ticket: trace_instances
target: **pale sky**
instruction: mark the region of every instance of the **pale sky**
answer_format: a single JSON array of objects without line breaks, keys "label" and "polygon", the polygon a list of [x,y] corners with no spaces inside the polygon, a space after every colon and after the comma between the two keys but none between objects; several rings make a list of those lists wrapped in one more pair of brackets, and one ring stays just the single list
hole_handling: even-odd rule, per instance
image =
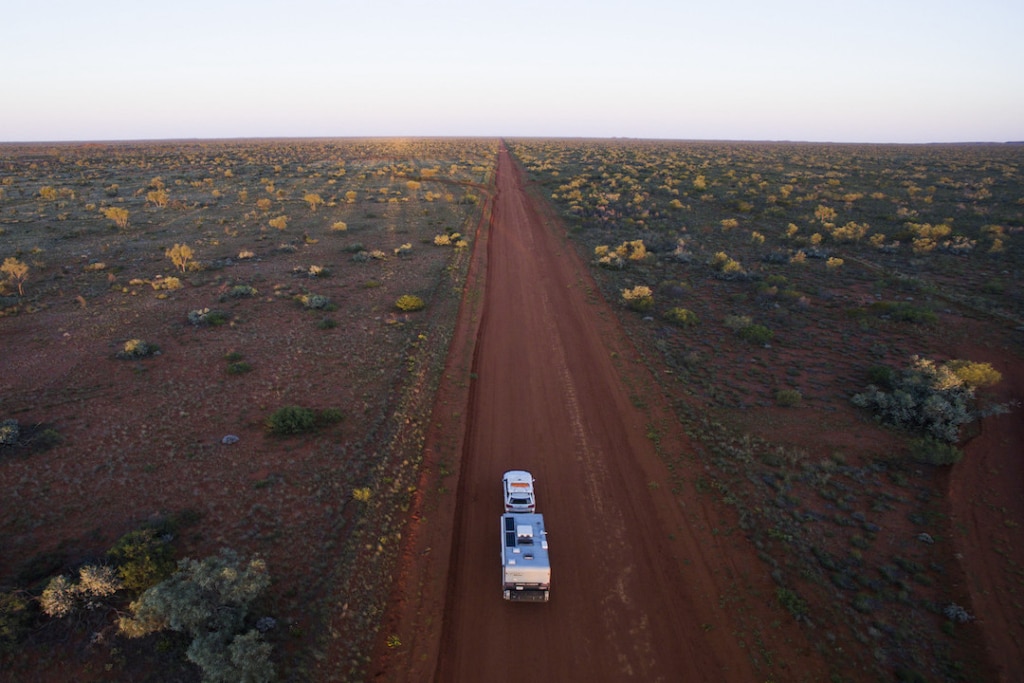
[{"label": "pale sky", "polygon": [[820,0],[534,0],[508,1],[328,0],[3,0],[0,16],[0,142],[249,137],[450,136],[637,137],[641,138],[873,142],[1024,141],[1024,0],[863,0],[851,2]]}]

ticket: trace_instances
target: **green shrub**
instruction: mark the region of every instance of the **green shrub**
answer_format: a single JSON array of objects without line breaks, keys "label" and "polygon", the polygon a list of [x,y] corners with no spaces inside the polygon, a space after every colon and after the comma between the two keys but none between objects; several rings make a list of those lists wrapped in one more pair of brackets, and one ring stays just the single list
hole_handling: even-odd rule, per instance
[{"label": "green shrub", "polygon": [[326,318],[321,319],[317,324],[318,329],[324,330],[336,328],[338,324],[337,321],[328,317],[324,317]]},{"label": "green shrub", "polygon": [[668,310],[664,315],[665,319],[674,324],[683,327],[694,326],[700,321],[694,312],[685,308],[677,307]]},{"label": "green shrub", "polygon": [[252,367],[247,361],[236,361],[228,364],[227,369],[228,374],[235,375],[243,374],[251,371]]},{"label": "green shrub", "polygon": [[228,637],[219,632],[193,640],[186,654],[187,658],[202,669],[204,682],[209,683],[217,682],[244,681],[248,683],[268,683],[274,680],[273,665],[270,658],[274,647],[254,628],[246,632]]},{"label": "green shrub", "polygon": [[877,610],[879,605],[878,601],[865,592],[859,592],[854,598],[852,605],[857,611],[865,614],[873,612]]},{"label": "green shrub", "polygon": [[0,422],[0,445],[17,445],[20,435],[20,429],[18,421],[14,419],[5,419]]},{"label": "green shrub", "polygon": [[188,319],[191,324],[197,326],[219,326],[224,324],[228,321],[228,317],[226,313],[206,308],[189,311],[188,315]]},{"label": "green shrub", "polygon": [[316,428],[317,418],[311,409],[292,405],[280,408],[269,416],[266,422],[267,429],[272,435],[283,436],[295,435],[312,431]]},{"label": "green shrub", "polygon": [[869,383],[884,389],[891,389],[896,375],[894,369],[888,366],[881,365],[877,366],[873,366],[867,371]]},{"label": "green shrub", "polygon": [[768,328],[762,325],[756,324],[752,324],[741,328],[737,332],[738,336],[748,342],[762,345],[767,344],[773,339],[774,333]]},{"label": "green shrub", "polygon": [[938,466],[952,465],[961,461],[964,454],[962,450],[950,443],[932,438],[925,438],[914,439],[911,445],[910,456],[915,461]]},{"label": "green shrub", "polygon": [[30,628],[33,617],[32,603],[28,597],[18,592],[5,592],[0,594],[0,654],[14,651],[30,632]]},{"label": "green shrub", "polygon": [[896,321],[918,324],[933,324],[937,322],[938,318],[934,312],[926,308],[917,307],[907,302],[880,301],[872,304],[870,308],[877,316],[889,318]]},{"label": "green shrub", "polygon": [[271,583],[265,562],[257,557],[245,563],[231,549],[223,549],[220,554],[200,561],[186,559],[179,562],[178,569],[171,577],[148,589],[130,606],[131,616],[123,616],[119,622],[120,633],[129,637],[141,637],[166,628],[188,634],[193,639],[186,653],[187,659],[202,668],[204,681],[245,681],[249,683],[264,683],[274,679],[274,671],[270,658],[272,648],[255,629],[242,632],[251,605]]},{"label": "green shrub", "polygon": [[45,428],[40,431],[31,439],[35,447],[41,450],[47,450],[63,443],[64,437],[56,430],[52,428]]},{"label": "green shrub", "polygon": [[148,357],[159,353],[159,348],[155,345],[144,341],[140,339],[130,339],[124,343],[122,351],[118,352],[117,357],[121,359],[138,359]]},{"label": "green shrub", "polygon": [[309,294],[305,295],[302,295],[299,299],[305,308],[313,310],[330,310],[332,307],[330,300],[327,296],[316,294]]},{"label": "green shrub", "polygon": [[802,401],[802,395],[800,391],[793,389],[783,389],[776,392],[775,398],[778,405],[788,407],[795,407],[800,405]]},{"label": "green shrub", "polygon": [[724,323],[726,327],[735,332],[740,332],[738,331],[753,324],[750,316],[740,315],[727,315],[724,319]]},{"label": "green shrub", "polygon": [[336,408],[328,408],[319,412],[317,416],[317,422],[322,425],[328,425],[340,422],[345,418],[341,410]]},{"label": "green shrub", "polygon": [[398,309],[407,312],[419,311],[425,307],[424,301],[418,296],[406,294],[398,298],[395,305]]},{"label": "green shrub", "polygon": [[159,535],[156,529],[148,527],[130,532],[121,537],[107,553],[109,558],[115,564],[119,576],[125,588],[137,594],[167,578],[173,573],[175,566],[172,549],[165,535]]},{"label": "green shrub", "polygon": [[779,603],[796,618],[799,619],[806,616],[808,612],[808,607],[806,602],[794,591],[787,588],[781,587],[777,589],[776,594]]},{"label": "green shrub", "polygon": [[[897,427],[924,432],[930,438],[951,443],[959,441],[960,426],[975,420],[980,414],[974,410],[974,388],[957,375],[957,370],[967,367],[956,361],[938,366],[934,361],[914,356],[910,367],[904,369],[894,376],[888,391],[872,384],[868,386],[866,391],[855,395],[852,399],[855,405],[872,409],[879,420]],[[987,415],[1006,411],[1006,406],[996,406],[987,410]],[[980,374],[989,376],[983,369]]]},{"label": "green shrub", "polygon": [[282,407],[269,416],[266,422],[266,427],[271,434],[279,436],[287,436],[307,433],[344,420],[344,413],[338,408],[329,408],[316,412],[310,409],[294,405]]},{"label": "green shrub", "polygon": [[1001,279],[992,279],[994,280],[989,280],[983,283],[980,290],[985,294],[998,295],[1005,293],[1006,287],[1005,281]]},{"label": "green shrub", "polygon": [[250,285],[235,285],[228,291],[227,296],[233,298],[253,297],[258,295],[258,290]]}]

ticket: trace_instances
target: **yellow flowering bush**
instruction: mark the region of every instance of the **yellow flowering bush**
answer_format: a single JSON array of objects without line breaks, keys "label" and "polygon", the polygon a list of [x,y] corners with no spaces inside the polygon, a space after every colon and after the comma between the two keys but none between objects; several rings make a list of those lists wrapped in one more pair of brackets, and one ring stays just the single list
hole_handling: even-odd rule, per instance
[{"label": "yellow flowering bush", "polygon": [[649,311],[654,305],[653,293],[650,287],[643,285],[639,285],[632,288],[622,289],[622,299],[626,306],[634,310],[642,312]]},{"label": "yellow flowering bush", "polygon": [[400,310],[406,312],[411,312],[423,309],[425,305],[424,301],[418,296],[406,294],[397,299],[395,305]]}]

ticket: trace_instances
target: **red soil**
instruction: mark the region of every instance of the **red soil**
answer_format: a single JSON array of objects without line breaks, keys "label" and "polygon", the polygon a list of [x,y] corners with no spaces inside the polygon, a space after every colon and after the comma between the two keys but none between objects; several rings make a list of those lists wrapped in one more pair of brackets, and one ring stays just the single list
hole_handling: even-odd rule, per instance
[{"label": "red soil", "polygon": [[[1024,546],[1021,542],[1021,527],[1024,523],[1024,424],[1018,406],[1011,413],[982,420],[979,434],[965,447],[965,459],[953,469],[950,484],[953,535],[966,576],[976,618],[986,642],[989,657],[998,669],[1000,681],[1015,682],[1024,680],[1024,623],[1022,619],[1022,568],[1024,564]],[[1006,353],[1011,343],[1008,339],[992,339],[982,334],[974,334],[958,356],[991,363],[1004,377],[993,389],[992,401],[1004,403],[1016,401],[1018,405],[1024,395],[1024,366]]]},{"label": "red soil", "polygon": [[[657,449],[676,455],[694,451],[666,399],[546,204],[525,193],[518,170],[503,149],[499,159],[496,197],[485,207],[447,365],[426,432],[423,473],[404,533],[404,552],[370,674],[387,681],[496,681],[520,679],[526,661],[531,680],[697,681],[827,680],[827,664],[775,597],[775,586],[746,538],[717,532],[737,526],[731,509],[690,491],[677,495]],[[293,268],[335,256],[320,245],[287,258],[268,252],[173,294],[169,301],[117,294],[107,283],[162,270],[165,258],[133,259],[131,274],[85,273],[53,280],[60,297],[33,314],[6,319],[0,327],[0,403],[25,426],[56,426],[67,441],[49,452],[4,460],[3,501],[7,512],[0,572],[9,577],[30,557],[64,553],[73,562],[96,555],[147,516],[190,508],[203,515],[203,525],[183,531],[187,554],[204,557],[224,545],[265,555],[275,574],[308,587],[273,606],[283,614],[299,614],[295,632],[314,631],[320,616],[304,609],[330,582],[305,566],[348,531],[350,482],[330,448],[266,437],[261,421],[277,405],[349,406],[374,388],[399,386],[398,374],[378,358],[404,358],[405,340],[421,329],[366,317],[412,285],[392,291],[389,262],[368,272],[345,269],[315,287],[345,305],[339,315],[374,352],[353,352],[351,339],[313,331],[316,320],[284,296],[304,289]],[[985,420],[949,477],[951,536],[969,594],[974,626],[957,633],[958,642],[984,641],[1000,681],[1024,681],[1020,525],[1024,524],[1024,423],[1018,410]],[[533,471],[550,536],[554,584],[548,605],[508,604],[500,598],[498,552],[501,471],[521,467]],[[857,418],[849,406],[813,420],[789,409],[751,412],[745,429],[774,443],[806,445],[811,452],[873,450],[865,442],[886,437],[878,430],[848,428]],[[948,356],[991,362],[1004,377],[987,398],[999,403],[1024,399],[1024,366],[1016,353],[1022,334],[1009,326],[959,318],[944,330]],[[233,282],[258,282],[261,298],[225,302],[234,324],[216,331],[185,325],[184,311],[209,305]],[[38,680],[85,680],[87,665],[96,673],[110,657],[84,645],[48,664],[19,663]],[[113,354],[131,335],[161,342],[161,357],[139,362],[114,361]],[[364,423],[356,415],[317,438],[342,443],[362,437]],[[255,372],[227,378],[224,356],[242,350]],[[671,474],[690,483],[704,474],[698,459],[687,459]],[[755,646],[774,655],[770,675],[755,662]],[[83,642],[92,628],[112,634],[109,623],[99,621],[79,633]],[[219,444],[226,432],[242,437],[235,447]],[[324,664],[319,677],[332,679],[341,668]],[[365,291],[360,284],[372,276],[385,285]],[[753,643],[751,624],[770,624]],[[368,417],[384,407],[365,405]]]},{"label": "red soil", "polygon": [[[763,611],[767,622],[785,616],[774,600],[774,589],[745,540],[718,536],[713,531],[730,523],[715,506],[695,496],[680,503],[665,483],[670,479],[647,432],[650,424],[659,424],[662,448],[690,449],[686,437],[635,354],[577,255],[542,220],[542,210],[523,190],[518,171],[504,148],[499,156],[496,194],[489,234],[477,240],[477,271],[470,274],[470,289],[486,265],[486,285],[480,320],[477,302],[464,303],[458,329],[477,333],[466,416],[451,410],[444,389],[434,414],[434,437],[467,427],[461,448],[450,443],[440,449],[459,457],[457,501],[446,500],[425,519],[423,509],[414,514],[405,569],[382,634],[397,635],[403,646],[377,649],[376,677],[384,680],[417,681],[520,680],[527,661],[531,680],[752,681],[759,675],[734,635],[738,616],[722,606],[740,593],[767,597],[745,608]],[[501,471],[514,468],[532,470],[538,482],[538,508],[547,521],[553,569],[551,601],[544,605],[504,603],[500,592],[498,555]],[[792,620],[770,633],[774,653],[812,679],[824,678],[822,662],[806,655],[810,648]],[[444,384],[466,380],[466,368],[449,368]],[[465,349],[457,341],[453,358]]]}]

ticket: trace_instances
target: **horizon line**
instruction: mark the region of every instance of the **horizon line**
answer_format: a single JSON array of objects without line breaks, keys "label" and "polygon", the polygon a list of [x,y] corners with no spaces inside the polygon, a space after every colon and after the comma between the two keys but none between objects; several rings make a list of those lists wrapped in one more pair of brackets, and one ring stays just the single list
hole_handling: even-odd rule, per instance
[{"label": "horizon line", "polygon": [[931,146],[942,145],[1024,145],[1024,140],[976,140],[916,142],[882,141],[805,140],[785,138],[776,139],[706,138],[688,138],[625,136],[489,135],[422,134],[416,135],[388,134],[384,135],[272,135],[204,137],[200,136],[184,137],[66,139],[14,140],[0,140],[0,146],[10,146],[124,144],[137,144],[263,141],[314,140],[380,140],[403,139],[494,139],[498,140],[513,139],[672,142],[699,143],[775,144],[881,145]]}]

